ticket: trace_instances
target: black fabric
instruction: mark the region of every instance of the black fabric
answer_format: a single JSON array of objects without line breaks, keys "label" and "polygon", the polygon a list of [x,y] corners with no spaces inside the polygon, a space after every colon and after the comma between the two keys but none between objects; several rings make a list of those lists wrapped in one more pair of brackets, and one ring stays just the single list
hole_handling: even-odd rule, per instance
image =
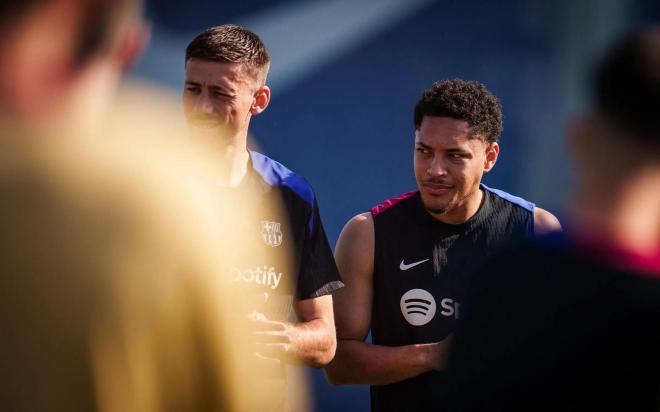
[{"label": "black fabric", "polygon": [[[298,253],[300,257],[300,265],[297,289],[297,298],[300,300],[318,297],[329,294],[336,289],[344,287],[334,260],[334,256],[321,221],[320,213],[316,198],[314,198],[313,209],[309,210],[306,227],[310,226],[308,222],[312,220],[312,232],[306,229],[302,246],[302,251]],[[289,219],[294,223],[297,219],[289,213]],[[302,218],[299,223],[302,228]],[[290,206],[285,209],[290,210]]]},{"label": "black fabric", "polygon": [[[257,293],[267,293],[269,297],[265,306],[261,308],[269,318],[277,320],[287,320],[292,314],[292,305],[294,301],[313,298],[328,294],[343,286],[321,220],[316,198],[311,205],[290,187],[282,185],[270,185],[250,164],[249,171],[245,181],[234,193],[234,199],[240,199],[240,192],[259,193],[255,216],[251,222],[245,222],[244,231],[251,234],[253,252],[235,268],[243,275],[241,281]],[[258,274],[264,282],[258,282]],[[278,278],[279,282],[276,287],[274,283]],[[310,192],[312,188],[305,182]],[[235,271],[234,278],[239,274]]]},{"label": "black fabric", "polygon": [[[254,308],[271,320],[294,321],[293,302],[326,295],[343,286],[321,220],[316,199],[310,204],[290,186],[270,184],[255,168],[250,160],[247,176],[238,188],[228,190],[228,198],[235,202],[257,202],[256,207],[250,207],[250,211],[256,213],[249,221],[237,223],[237,228],[244,237],[247,233],[250,249],[246,256],[237,257],[234,262],[231,275],[234,282],[239,285],[241,293],[249,292],[245,298],[254,301]],[[286,409],[286,364],[272,365],[262,364],[260,370],[260,375],[255,383],[263,396],[255,399],[268,399],[273,402],[266,407],[271,411],[282,411]],[[313,193],[307,182],[296,175],[296,181],[304,183],[309,193]],[[264,293],[268,295],[264,304]],[[255,410],[263,408],[255,406]]]},{"label": "black fabric", "polygon": [[473,283],[456,333],[447,376],[452,383],[450,410],[457,411],[656,411],[660,410],[660,278],[610,267],[589,257],[562,235],[557,234],[530,243],[493,258],[483,269]]},{"label": "black fabric", "polygon": [[[472,270],[481,259],[494,253],[503,243],[527,237],[533,233],[533,212],[485,189],[480,210],[465,223],[456,225],[442,223],[430,216],[423,206],[418,192],[388,208],[374,213],[375,240],[374,287],[371,330],[373,344],[392,346],[436,342],[445,338],[454,330],[455,318],[461,314],[460,301],[466,274]],[[383,386],[371,386],[371,403],[373,411],[420,411],[430,408],[442,408],[446,386],[443,373],[429,372],[405,381]],[[430,319],[427,324],[416,325],[409,323],[404,312],[421,311],[417,319]],[[416,289],[425,290],[433,299],[425,298],[416,291],[410,299],[401,299],[407,292]],[[435,315],[431,315],[431,306],[435,306]],[[433,300],[435,305],[427,303]]]}]

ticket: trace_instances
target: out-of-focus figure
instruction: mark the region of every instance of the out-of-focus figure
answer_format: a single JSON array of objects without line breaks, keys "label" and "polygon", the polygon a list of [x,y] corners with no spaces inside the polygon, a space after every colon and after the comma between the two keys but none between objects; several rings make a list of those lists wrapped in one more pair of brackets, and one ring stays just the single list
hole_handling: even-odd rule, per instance
[{"label": "out-of-focus figure", "polygon": [[238,215],[195,179],[181,178],[196,175],[201,157],[182,157],[168,145],[156,149],[143,140],[114,138],[110,144],[96,140],[3,141],[0,164],[0,259],[2,263],[0,315],[4,338],[0,341],[0,403],[5,410],[58,411],[83,410],[117,411],[212,410],[243,410],[240,396],[254,371],[240,361],[246,341],[235,319],[241,296],[231,294],[226,255],[242,241],[223,237],[228,227],[224,219]]},{"label": "out-of-focus figure", "polygon": [[483,268],[463,311],[449,363],[451,381],[455,386],[452,410],[534,411],[599,410],[658,411],[660,406],[660,115],[660,28],[635,32],[613,48],[598,67],[594,80],[592,111],[576,119],[569,131],[569,139],[577,170],[576,185],[570,206],[567,232],[546,237],[499,256]]},{"label": "out-of-focus figure", "polygon": [[133,88],[126,100],[141,110],[114,110],[113,100],[123,72],[138,53],[146,37],[140,17],[140,3],[130,0],[30,0],[4,3],[0,7],[0,181],[0,258],[2,262],[0,316],[4,336],[0,344],[0,409],[39,411],[97,410],[102,411],[249,411],[255,399],[267,404],[260,392],[251,390],[252,377],[261,375],[261,368],[246,355],[254,352],[242,328],[255,305],[243,298],[243,288],[231,282],[230,261],[250,252],[243,247],[240,224],[249,213],[249,207],[237,208],[211,187],[221,165],[208,149],[180,140],[182,134],[168,125],[173,109],[146,88]]},{"label": "out-of-focus figure", "polygon": [[135,0],[27,0],[18,2],[5,2],[0,10],[0,49],[3,57],[0,63],[0,117],[6,129],[8,124],[34,132],[56,136],[89,134],[102,131],[105,119],[117,91],[123,72],[138,55],[147,36],[140,15],[140,2]]}]

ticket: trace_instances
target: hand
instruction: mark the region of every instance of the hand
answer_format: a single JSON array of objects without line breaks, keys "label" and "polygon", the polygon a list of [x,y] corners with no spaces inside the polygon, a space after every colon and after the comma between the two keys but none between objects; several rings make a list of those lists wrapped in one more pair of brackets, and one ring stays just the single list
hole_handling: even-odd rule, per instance
[{"label": "hand", "polygon": [[[270,368],[281,365],[281,348],[275,349],[268,347],[268,344],[275,343],[281,344],[287,342],[285,340],[267,336],[272,334],[273,330],[277,331],[281,330],[281,326],[274,325],[281,322],[275,322],[268,319],[261,311],[269,299],[268,293],[263,293],[255,293],[245,294],[241,302],[242,304],[239,313],[243,313],[240,320],[236,319],[237,321],[246,322],[247,331],[249,334],[247,344],[244,348],[246,355],[250,358],[246,362],[261,370]],[[263,335],[267,335],[265,339]]]},{"label": "hand", "polygon": [[296,341],[296,328],[290,323],[286,322],[269,320],[264,314],[256,311],[248,317],[252,322],[252,326],[254,330],[254,343],[257,356],[265,359],[283,361],[290,363],[294,352],[294,344]]}]

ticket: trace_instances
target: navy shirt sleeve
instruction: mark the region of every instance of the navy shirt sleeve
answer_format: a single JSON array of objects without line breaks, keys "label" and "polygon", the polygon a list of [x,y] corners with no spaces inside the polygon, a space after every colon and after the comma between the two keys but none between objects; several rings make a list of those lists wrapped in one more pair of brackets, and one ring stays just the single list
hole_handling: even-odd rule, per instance
[{"label": "navy shirt sleeve", "polygon": [[318,297],[329,294],[334,291],[344,286],[342,282],[324,229],[322,223],[316,198],[314,195],[313,207],[309,216],[306,234],[302,248],[301,265],[297,288],[297,300],[303,300]]},{"label": "navy shirt sleeve", "polygon": [[343,287],[325,232],[322,225],[316,197],[310,184],[301,176],[287,168],[283,165],[257,152],[250,151],[250,156],[253,167],[266,185],[275,190],[272,194],[279,197],[288,219],[288,224],[295,240],[289,251],[296,264],[297,279],[295,296],[298,301],[326,295],[339,288]]}]

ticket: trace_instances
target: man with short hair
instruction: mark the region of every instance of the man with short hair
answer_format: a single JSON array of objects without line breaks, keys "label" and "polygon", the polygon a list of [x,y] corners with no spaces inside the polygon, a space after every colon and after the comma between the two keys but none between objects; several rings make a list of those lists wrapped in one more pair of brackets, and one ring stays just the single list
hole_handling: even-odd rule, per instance
[{"label": "man with short hair", "polygon": [[[414,170],[419,190],[393,198],[350,220],[342,231],[336,247],[337,264],[347,286],[336,295],[336,312],[338,343],[336,358],[326,369],[330,381],[339,384],[370,384],[372,411],[419,411],[442,405],[445,384],[443,374],[448,345],[460,310],[460,288],[465,276],[478,260],[492,253],[503,243],[558,229],[560,224],[553,215],[529,202],[483,185],[481,176],[495,166],[499,151],[498,139],[503,129],[500,102],[481,83],[457,79],[437,82],[423,93],[414,110],[415,141]],[[364,342],[370,330],[372,335],[372,344]]]},{"label": "man with short hair", "polygon": [[576,163],[576,182],[569,208],[569,222],[566,233],[540,238],[491,259],[481,270],[466,300],[465,312],[458,324],[448,374],[454,387],[450,411],[548,411],[571,410],[618,411],[659,411],[660,407],[660,118],[660,27],[633,33],[612,49],[598,67],[593,85],[593,110],[575,120],[569,130],[569,146]]},{"label": "man with short hair", "polygon": [[[234,281],[249,284],[262,296],[265,303],[256,309],[252,317],[260,332],[257,339],[259,356],[279,362],[297,362],[316,367],[323,367],[334,357],[336,345],[331,293],[342,285],[322,224],[315,195],[311,187],[303,178],[279,163],[247,147],[248,128],[252,116],[262,113],[270,103],[270,90],[266,83],[270,60],[266,47],[256,34],[236,24],[211,27],[193,39],[186,49],[185,66],[185,84],[183,96],[185,114],[193,136],[215,140],[221,156],[225,158],[227,167],[220,185],[226,187],[236,201],[240,201],[241,194],[248,186],[262,192],[256,208],[261,217],[245,224],[245,230],[254,235],[254,256],[236,264],[232,274]],[[292,307],[300,318],[299,322],[287,321]],[[284,377],[283,363],[279,368],[280,377]],[[260,258],[268,255],[267,262]]]}]

